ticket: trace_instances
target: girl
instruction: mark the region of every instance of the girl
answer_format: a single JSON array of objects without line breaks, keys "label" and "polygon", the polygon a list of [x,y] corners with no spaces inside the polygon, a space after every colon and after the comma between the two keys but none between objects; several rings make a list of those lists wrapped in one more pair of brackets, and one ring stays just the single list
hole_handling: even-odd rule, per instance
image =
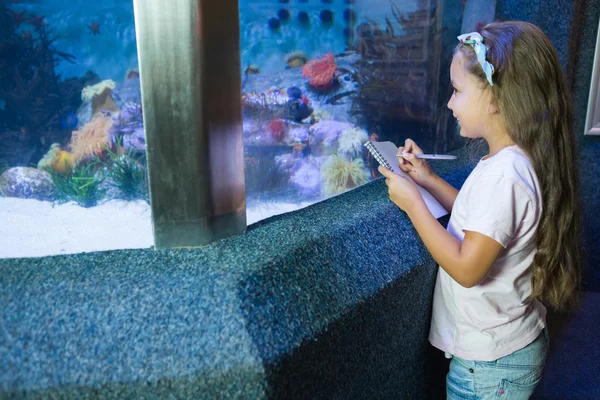
[{"label": "girl", "polygon": [[[579,191],[575,139],[572,127],[572,111],[560,65],[552,44],[540,29],[526,22],[509,21],[488,24],[479,32],[461,35],[453,56],[450,73],[454,93],[447,104],[461,127],[461,135],[468,138],[483,138],[489,146],[489,154],[482,158],[459,191],[432,172],[427,163],[413,155],[423,152],[410,138],[400,149],[400,167],[414,182],[379,166],[380,171],[386,178],[390,199],[408,215],[427,248],[440,266],[436,282],[429,341],[452,358],[446,384],[448,399],[528,399],[541,378],[549,343],[546,325],[546,305],[559,309],[575,305],[581,278],[582,263],[579,252]],[[452,213],[446,230],[430,214],[414,183],[424,186]]]}]

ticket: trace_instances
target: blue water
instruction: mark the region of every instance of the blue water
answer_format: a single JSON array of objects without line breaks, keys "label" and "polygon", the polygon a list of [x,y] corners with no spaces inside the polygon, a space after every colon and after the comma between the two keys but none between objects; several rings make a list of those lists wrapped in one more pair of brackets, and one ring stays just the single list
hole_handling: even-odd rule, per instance
[{"label": "blue water", "polygon": [[[10,9],[19,12],[26,9],[26,15],[44,16],[44,21],[53,32],[60,35],[56,42],[56,48],[63,52],[71,54],[76,57],[75,63],[61,62],[56,70],[63,78],[83,76],[88,70],[92,70],[102,79],[112,79],[119,80],[123,79],[127,70],[138,67],[133,8],[133,2],[129,0],[95,1],[72,0],[68,1],[25,1],[13,4]],[[35,28],[30,23],[26,22],[19,27],[19,32],[30,30],[34,38],[36,37]],[[89,27],[93,23],[99,24],[99,34],[94,35]]]},{"label": "blue water", "polygon": [[[363,73],[368,77],[373,63],[373,53],[368,54],[370,64],[358,63],[361,53],[349,51],[349,45],[358,45],[356,28],[362,24],[377,24],[383,32],[386,28],[386,18],[390,19],[396,37],[403,35],[402,24],[397,21],[393,9],[405,17],[418,10],[434,10],[434,0],[290,0],[286,3],[278,0],[242,0],[239,4],[239,18],[242,91],[245,96],[274,96],[265,110],[244,97],[243,108],[247,203],[248,207],[270,199],[286,200],[288,205],[295,202],[316,201],[336,193],[340,187],[327,186],[322,182],[335,176],[337,168],[353,171],[357,185],[374,178],[374,168],[361,152],[361,145],[374,132],[379,132],[382,140],[395,140],[402,135],[422,136],[433,143],[433,128],[412,116],[424,114],[430,105],[410,97],[417,107],[403,113],[403,100],[413,94],[382,93],[382,102],[398,102],[398,115],[388,115],[388,119],[375,118],[372,111],[357,111],[359,84],[356,77]],[[4,0],[15,16],[24,11],[27,18],[42,17],[51,37],[58,36],[52,46],[56,50],[73,56],[73,62],[61,61],[54,66],[62,89],[36,87],[37,93],[55,114],[53,119],[47,120],[44,114],[14,101],[18,96],[0,98],[0,117],[5,116],[9,138],[0,149],[0,170],[19,165],[34,166],[57,145],[65,152],[73,151],[74,130],[84,131],[92,119],[92,104],[80,101],[80,90],[99,81],[112,80],[116,85],[114,92],[118,110],[112,110],[113,124],[108,133],[113,136],[122,135],[124,147],[143,159],[145,147],[138,78],[126,79],[127,71],[138,68],[133,0],[36,0]],[[315,60],[331,52],[336,56],[337,71],[326,89],[311,87],[310,77],[304,76],[301,68],[288,68],[285,56],[292,52],[302,52],[307,60]],[[28,47],[35,46],[39,35],[31,21],[24,21],[18,29],[20,36],[33,35]],[[261,72],[257,75],[242,74],[249,65],[256,65]],[[429,77],[416,85],[418,96],[425,91]],[[325,9],[333,15],[331,23],[323,22],[320,15]],[[69,89],[67,79],[83,77],[75,88]],[[283,101],[276,93],[294,86],[296,91],[281,94]],[[26,94],[28,105],[37,101],[30,92]],[[358,161],[366,176],[357,172],[354,163]],[[299,20],[299,12],[308,16],[308,23]],[[278,26],[274,29],[268,21],[275,18]],[[347,21],[348,12],[355,15],[355,21]],[[100,79],[85,77],[89,70]],[[352,189],[352,179],[346,184],[342,189]],[[37,113],[32,119],[19,114]],[[85,166],[88,161],[80,159],[74,162]],[[432,29],[425,20],[423,31]],[[25,62],[28,71],[36,67]],[[24,78],[31,79],[30,73],[23,73]],[[164,1],[161,6],[169,7],[169,1]],[[356,37],[348,40],[349,31]],[[20,88],[7,85],[11,91]],[[396,44],[386,43],[392,50]],[[362,44],[370,40],[367,34]],[[403,68],[414,67],[405,63]]]},{"label": "blue water", "polygon": [[[282,4],[275,0],[268,1],[260,0],[240,1],[240,41],[242,66],[256,64],[265,72],[276,72],[285,67],[284,55],[293,51],[302,51],[310,58],[314,58],[331,51],[335,54],[343,52],[346,48],[343,30],[350,26],[343,18],[344,9],[353,9],[358,17],[355,26],[368,19],[385,26],[385,16],[391,16],[391,0],[358,0],[353,4],[349,5],[341,0],[334,0],[332,4],[325,4],[317,0],[310,0],[306,3],[301,3],[297,0],[292,0],[287,4]],[[274,31],[268,28],[268,19],[275,17],[280,9],[288,9],[290,16],[289,21],[282,24],[280,30]],[[417,10],[417,0],[400,0],[394,2],[403,14]],[[331,10],[334,16],[332,24],[324,24],[320,19],[320,12],[326,9]],[[298,21],[298,15],[302,10],[309,14],[310,22],[307,28]],[[398,32],[401,33],[401,28],[397,26]]]},{"label": "blue water", "polygon": [[[349,7],[356,11],[359,23],[368,18],[383,24],[385,15],[390,15],[392,1],[388,0],[358,0],[352,5],[347,5],[341,0],[334,0],[332,4],[324,4],[317,0],[310,0],[306,3],[292,0],[286,5],[276,1],[248,0],[239,2],[240,18],[240,41],[242,65],[258,64],[264,72],[275,72],[286,66],[283,55],[293,51],[303,51],[310,59],[331,51],[339,53],[346,49],[343,31],[348,26],[343,17],[343,11]],[[57,72],[64,78],[83,75],[90,69],[102,79],[122,80],[128,70],[138,67],[133,7],[132,0],[87,1],[83,0],[61,1],[24,1],[10,5],[15,12],[25,10],[27,15],[44,16],[44,21],[59,37],[55,43],[58,50],[74,55],[76,59],[74,64],[63,62],[58,65]],[[268,28],[268,19],[277,16],[277,11],[284,8],[290,11],[290,21],[282,24],[278,32]],[[394,2],[403,13],[416,11],[418,0],[399,0]],[[334,22],[328,26],[320,22],[319,13],[326,8],[334,13]],[[297,16],[300,11],[306,11],[311,19],[308,29],[298,23]],[[35,38],[34,26],[26,22],[19,27],[19,32],[23,33],[29,29]],[[94,34],[89,27],[93,23],[99,24],[99,34]]]}]

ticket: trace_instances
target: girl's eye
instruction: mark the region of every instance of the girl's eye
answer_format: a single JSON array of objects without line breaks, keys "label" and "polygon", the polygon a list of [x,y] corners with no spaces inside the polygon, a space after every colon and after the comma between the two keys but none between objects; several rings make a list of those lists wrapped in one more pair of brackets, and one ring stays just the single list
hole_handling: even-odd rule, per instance
[{"label": "girl's eye", "polygon": [[453,94],[456,94],[457,93],[457,89],[453,87]]}]

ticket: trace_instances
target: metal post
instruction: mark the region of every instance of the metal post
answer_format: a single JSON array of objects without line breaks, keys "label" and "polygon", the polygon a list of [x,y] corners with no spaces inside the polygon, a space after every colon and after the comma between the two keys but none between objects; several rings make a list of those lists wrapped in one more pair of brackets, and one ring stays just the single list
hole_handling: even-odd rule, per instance
[{"label": "metal post", "polygon": [[246,227],[242,125],[241,118],[241,89],[238,0],[169,0],[168,5],[162,0],[134,0],[134,7],[149,175],[149,180],[155,248],[161,248],[205,245],[217,239],[245,231]]}]

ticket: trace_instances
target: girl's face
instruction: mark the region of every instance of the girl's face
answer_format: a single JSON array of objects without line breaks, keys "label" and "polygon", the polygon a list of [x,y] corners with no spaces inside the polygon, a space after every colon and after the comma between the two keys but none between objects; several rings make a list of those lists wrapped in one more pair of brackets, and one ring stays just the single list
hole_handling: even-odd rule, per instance
[{"label": "girl's face", "polygon": [[450,71],[451,83],[454,89],[453,93],[447,105],[452,112],[457,121],[460,126],[460,132],[461,136],[471,138],[486,138],[491,124],[491,111],[490,91],[481,89],[477,80],[467,71],[462,54],[459,52],[454,55],[451,65]]}]

